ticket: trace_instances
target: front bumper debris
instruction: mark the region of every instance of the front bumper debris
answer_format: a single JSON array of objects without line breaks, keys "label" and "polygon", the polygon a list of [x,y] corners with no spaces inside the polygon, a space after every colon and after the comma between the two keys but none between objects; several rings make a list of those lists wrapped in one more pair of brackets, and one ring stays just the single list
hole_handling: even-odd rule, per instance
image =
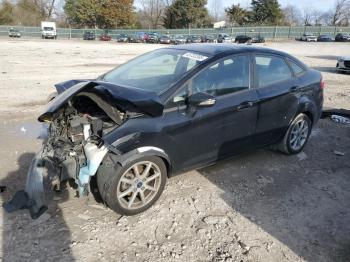
[{"label": "front bumper debris", "polygon": [[6,211],[10,213],[22,209],[28,209],[30,213],[31,218],[34,219],[38,218],[41,215],[48,209],[45,203],[44,178],[44,161],[42,158],[42,152],[38,152],[33,159],[29,168],[27,178],[25,190],[18,191],[10,201],[6,202],[3,206]]}]

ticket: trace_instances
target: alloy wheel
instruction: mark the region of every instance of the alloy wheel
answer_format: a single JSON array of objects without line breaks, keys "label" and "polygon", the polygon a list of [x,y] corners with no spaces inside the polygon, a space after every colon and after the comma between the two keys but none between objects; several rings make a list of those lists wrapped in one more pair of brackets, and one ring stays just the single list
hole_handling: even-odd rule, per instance
[{"label": "alloy wheel", "polygon": [[136,163],[124,172],[119,181],[117,189],[117,196],[118,200],[122,207],[129,209],[137,209],[141,208],[149,203],[157,194],[160,188],[161,182],[161,172],[159,167],[155,163],[148,161],[142,161]]},{"label": "alloy wheel", "polygon": [[307,140],[309,132],[309,126],[308,122],[304,119],[301,119],[297,122],[296,122],[292,129],[290,137],[290,146],[294,151],[298,151],[299,150],[303,147]]}]

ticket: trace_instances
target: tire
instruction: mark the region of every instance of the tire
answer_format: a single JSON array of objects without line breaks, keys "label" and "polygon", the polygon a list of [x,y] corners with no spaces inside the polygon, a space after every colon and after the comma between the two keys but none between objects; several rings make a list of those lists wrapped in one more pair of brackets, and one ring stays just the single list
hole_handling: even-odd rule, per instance
[{"label": "tire", "polygon": [[[278,146],[277,149],[282,152],[289,155],[296,154],[300,153],[306,145],[311,132],[312,126],[312,122],[309,117],[305,114],[301,113],[296,117],[290,125],[283,139]],[[308,126],[301,127],[302,123]]]},{"label": "tire", "polygon": [[[132,161],[123,167],[117,162],[114,155],[109,154],[102,163],[97,173],[97,183],[100,194],[105,203],[114,211],[119,214],[122,215],[130,216],[138,214],[150,208],[158,199],[162,193],[165,187],[167,176],[167,169],[162,159],[155,156],[146,156],[140,157]],[[137,166],[137,169],[142,177],[142,172],[143,172],[148,164],[151,164],[150,170],[145,178],[141,180],[141,176],[137,177],[133,167]],[[147,183],[145,181],[157,175],[157,173],[161,173],[157,177]],[[153,185],[147,184],[153,182]],[[151,190],[147,188],[153,188]],[[143,201],[141,200],[143,195]]]}]

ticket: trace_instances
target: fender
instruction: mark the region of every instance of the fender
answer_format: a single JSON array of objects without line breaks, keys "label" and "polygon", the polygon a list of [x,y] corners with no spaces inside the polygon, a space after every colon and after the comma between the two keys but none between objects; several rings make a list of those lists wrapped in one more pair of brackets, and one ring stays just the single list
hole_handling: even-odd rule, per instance
[{"label": "fender", "polygon": [[317,111],[317,107],[314,101],[310,99],[309,98],[309,97],[304,95],[300,97],[298,105],[298,109],[297,109],[295,117],[291,120],[293,121],[298,114],[307,112],[307,113],[311,114],[312,120],[312,125],[316,124],[320,116],[318,112]]},{"label": "fender", "polygon": [[[166,165],[168,169],[168,176],[170,176],[172,170],[172,166],[170,160],[170,159],[163,149],[157,147],[149,146],[144,146],[132,150],[126,153],[119,155],[118,154],[117,162],[123,167],[133,161],[141,157],[146,156],[157,156],[165,160],[166,161]],[[112,150],[109,150],[114,153],[116,153]]]}]

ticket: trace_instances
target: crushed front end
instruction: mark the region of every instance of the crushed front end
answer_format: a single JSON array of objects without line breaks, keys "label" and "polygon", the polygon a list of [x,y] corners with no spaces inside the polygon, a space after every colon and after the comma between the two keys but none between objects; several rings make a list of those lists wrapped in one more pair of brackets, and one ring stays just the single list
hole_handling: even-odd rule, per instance
[{"label": "crushed front end", "polygon": [[32,218],[38,218],[46,209],[48,191],[59,190],[62,182],[70,179],[74,181],[77,186],[79,196],[85,196],[89,194],[91,177],[95,175],[103,159],[111,148],[104,140],[104,136],[119,127],[133,114],[162,115],[163,106],[155,93],[135,88],[123,87],[100,81],[72,80],[55,86],[59,95],[49,103],[46,110],[37,120],[48,123],[47,137],[43,142],[42,150],[36,154],[28,171],[26,189],[16,193],[13,199],[4,204],[4,208],[9,212],[21,209],[29,209]]}]

